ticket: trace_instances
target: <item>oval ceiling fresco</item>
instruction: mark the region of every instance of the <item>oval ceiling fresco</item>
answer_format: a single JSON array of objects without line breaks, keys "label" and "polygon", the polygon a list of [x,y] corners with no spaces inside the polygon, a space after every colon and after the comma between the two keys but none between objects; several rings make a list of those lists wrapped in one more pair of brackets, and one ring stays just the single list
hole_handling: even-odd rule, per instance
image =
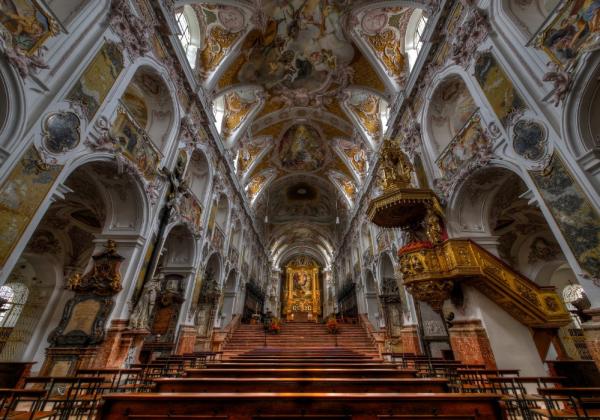
[{"label": "oval ceiling fresco", "polygon": [[310,172],[320,169],[324,164],[326,159],[326,155],[322,139],[318,132],[314,127],[304,124],[295,124],[286,130],[279,144],[279,157],[281,166],[284,170],[291,171],[299,171]]}]

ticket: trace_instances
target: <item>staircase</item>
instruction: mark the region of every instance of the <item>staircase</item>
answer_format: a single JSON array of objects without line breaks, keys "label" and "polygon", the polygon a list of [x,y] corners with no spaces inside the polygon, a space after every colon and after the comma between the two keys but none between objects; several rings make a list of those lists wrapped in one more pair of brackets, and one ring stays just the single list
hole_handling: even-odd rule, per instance
[{"label": "staircase", "polygon": [[[335,349],[351,351],[366,356],[375,360],[381,360],[377,349],[363,327],[357,324],[339,324],[339,334],[333,335],[328,333],[325,325],[312,322],[293,322],[282,324],[281,332],[277,334],[267,333],[266,337],[267,349],[295,350],[299,351],[312,350],[331,350]],[[228,359],[253,350],[265,348],[265,335],[262,325],[241,324],[225,346],[223,353],[223,359]]]}]

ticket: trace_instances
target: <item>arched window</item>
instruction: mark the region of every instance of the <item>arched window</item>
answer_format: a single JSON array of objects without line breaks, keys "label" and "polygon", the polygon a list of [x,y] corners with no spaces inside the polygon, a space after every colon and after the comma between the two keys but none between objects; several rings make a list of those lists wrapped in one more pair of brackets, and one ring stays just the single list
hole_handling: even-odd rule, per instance
[{"label": "arched window", "polygon": [[195,69],[197,51],[199,47],[199,40],[197,24],[197,19],[192,8],[188,4],[185,7],[175,14],[176,21],[179,29],[180,34],[178,36],[180,43],[181,43],[191,67]]},{"label": "arched window", "polygon": [[409,64],[409,68],[412,70],[416,62],[419,53],[423,45],[422,38],[427,22],[427,18],[423,13],[423,9],[417,9],[412,14],[409,20],[407,27],[405,42],[405,52],[408,58]]},{"label": "arched window", "polygon": [[23,309],[23,307],[27,300],[28,296],[28,289],[24,284],[18,283],[10,283],[1,287],[0,288],[0,297],[4,302],[0,308],[0,330],[3,330],[7,328],[13,328],[16,324]]},{"label": "arched window", "polygon": [[225,115],[225,95],[221,95],[220,97],[216,98],[213,102],[213,113],[215,117],[215,124],[218,132],[220,133],[222,132],[224,113]]}]

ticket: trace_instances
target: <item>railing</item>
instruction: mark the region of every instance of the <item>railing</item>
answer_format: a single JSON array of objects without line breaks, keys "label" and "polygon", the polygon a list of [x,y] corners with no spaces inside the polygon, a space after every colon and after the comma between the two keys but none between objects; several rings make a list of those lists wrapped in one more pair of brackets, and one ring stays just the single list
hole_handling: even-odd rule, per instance
[{"label": "railing", "polygon": [[400,261],[404,284],[413,295],[419,292],[433,296],[451,288],[454,282],[462,281],[474,286],[518,320],[527,326],[543,328],[552,328],[568,325],[571,321],[571,316],[553,287],[543,287],[539,286],[470,240],[450,239],[439,245],[413,249],[401,254]]},{"label": "railing", "polygon": [[223,349],[231,339],[233,335],[239,326],[241,322],[241,314],[235,314],[232,319],[226,326],[222,328],[218,328],[213,330],[212,343],[212,351],[219,352],[223,350]]},{"label": "railing", "polygon": [[368,318],[367,314],[359,314],[359,321],[361,325],[364,329],[367,334],[370,338],[373,344],[377,349],[379,356],[383,358],[383,354],[385,351],[385,331],[376,331],[375,327],[371,323]]}]

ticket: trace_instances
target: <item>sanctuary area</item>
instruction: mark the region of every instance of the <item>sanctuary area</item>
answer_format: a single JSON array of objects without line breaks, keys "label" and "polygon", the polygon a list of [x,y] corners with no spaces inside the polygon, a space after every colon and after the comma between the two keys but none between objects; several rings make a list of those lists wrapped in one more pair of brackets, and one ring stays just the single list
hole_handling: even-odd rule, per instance
[{"label": "sanctuary area", "polygon": [[600,0],[0,0],[0,417],[13,420],[40,419],[377,420],[600,419]]}]

